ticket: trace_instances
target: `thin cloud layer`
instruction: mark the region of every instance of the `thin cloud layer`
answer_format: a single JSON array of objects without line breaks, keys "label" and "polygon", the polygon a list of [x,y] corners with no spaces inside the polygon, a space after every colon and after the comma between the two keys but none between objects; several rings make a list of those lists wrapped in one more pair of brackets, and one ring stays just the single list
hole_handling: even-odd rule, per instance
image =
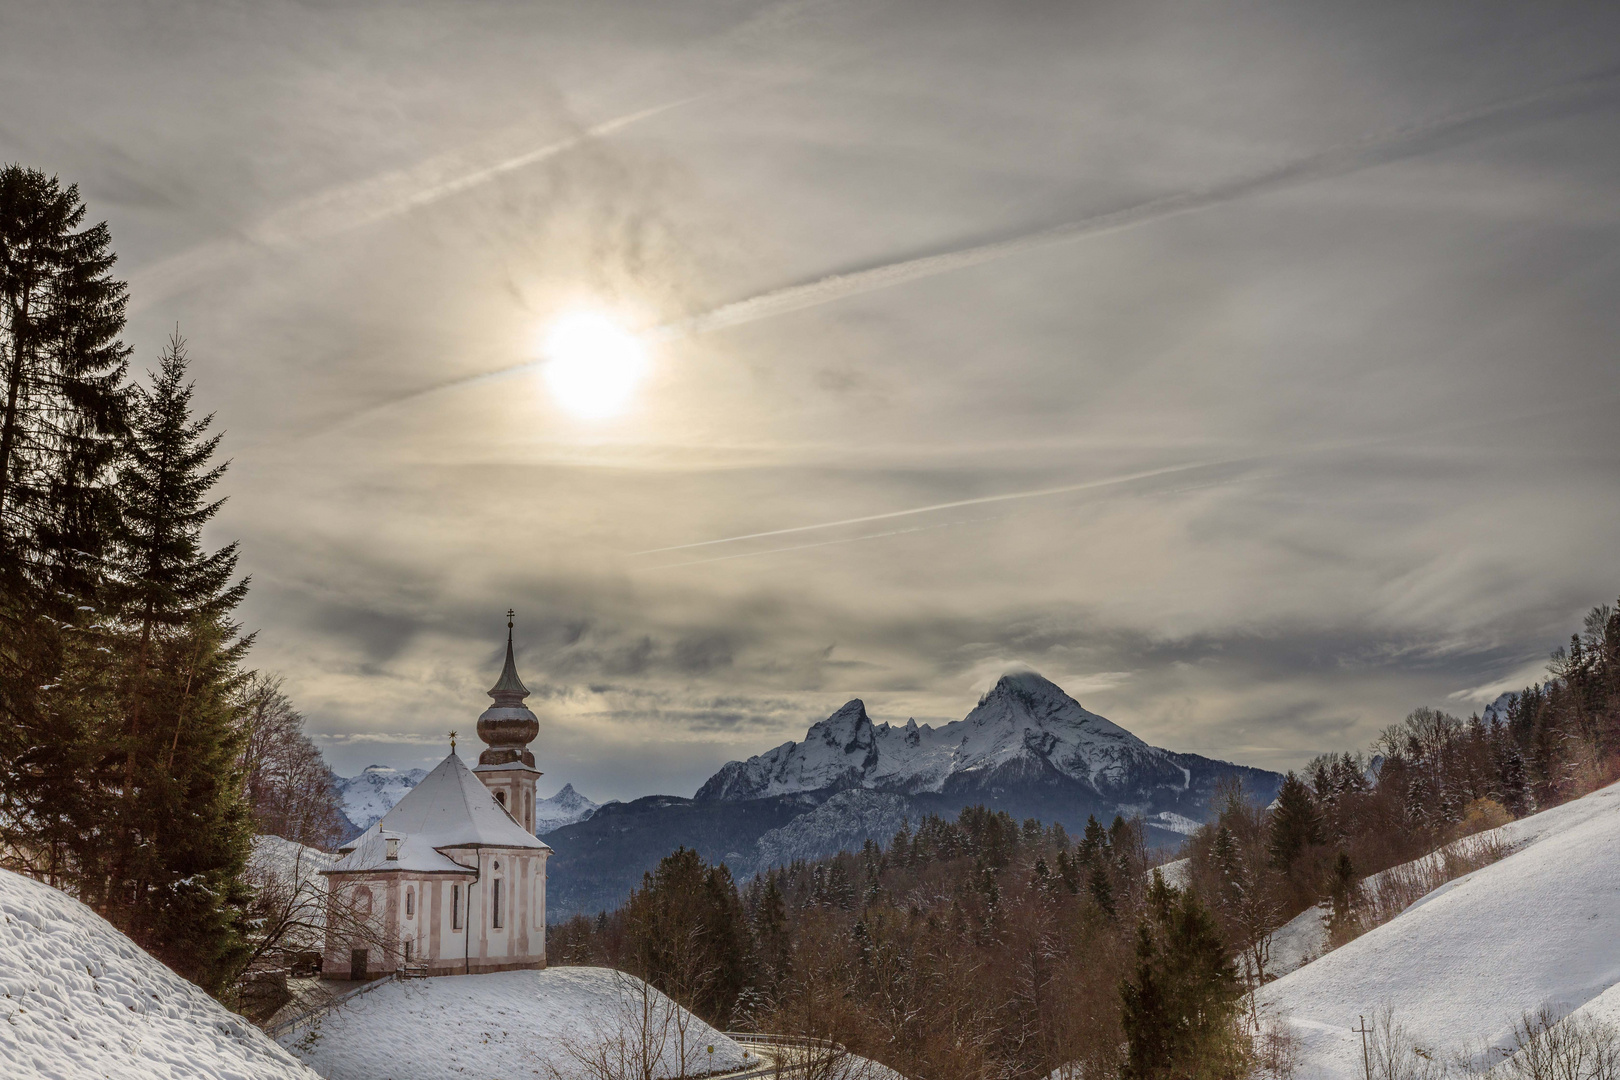
[{"label": "thin cloud layer", "polygon": [[[1465,712],[1534,676],[1586,607],[1620,592],[1611,540],[1620,526],[1614,347],[1620,336],[1620,13],[1607,4],[1252,3],[1002,6],[916,0],[690,5],[263,3],[242,10],[164,1],[13,3],[0,44],[0,156],[60,173],[109,221],[135,300],[128,340],[148,360],[177,322],[193,345],[199,396],[227,430],[230,495],[214,538],[242,540],[257,664],[283,673],[337,769],[428,764],[473,724],[500,663],[505,608],[518,608],[519,662],[543,725],[536,751],[548,780],[600,799],[692,790],[723,761],[775,746],[857,695],[880,722],[956,720],[1002,670],[1029,665],[1153,743],[1279,768],[1352,747],[1423,703]],[[535,373],[548,321],[578,308],[611,311],[648,340],[650,369],[621,417],[585,422],[558,408]]]}]

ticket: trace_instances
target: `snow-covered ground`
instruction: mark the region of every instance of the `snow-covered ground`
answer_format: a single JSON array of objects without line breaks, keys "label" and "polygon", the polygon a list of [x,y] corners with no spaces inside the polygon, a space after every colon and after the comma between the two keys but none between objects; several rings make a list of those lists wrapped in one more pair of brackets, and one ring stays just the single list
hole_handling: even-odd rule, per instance
[{"label": "snow-covered ground", "polygon": [[[329,1080],[438,1080],[459,1074],[515,1080],[520,1077],[585,1076],[577,1057],[625,1033],[637,1037],[643,983],[605,968],[561,967],[548,969],[398,981],[381,984],[277,1035],[278,1041]],[[688,1075],[739,1069],[750,1063],[742,1047],[690,1014],[682,1014],[687,1025],[686,1056]],[[681,1057],[675,1032],[662,1024],[678,1007],[649,987],[660,1032],[657,1076],[677,1076]]]},{"label": "snow-covered ground", "polygon": [[556,829],[587,820],[592,816],[600,806],[574,790],[571,783],[565,785],[559,792],[547,799],[536,801],[534,808],[535,833],[542,836]]},{"label": "snow-covered ground", "polygon": [[296,881],[304,884],[324,882],[318,872],[330,867],[338,856],[273,835],[258,835],[254,837],[248,866],[249,874],[273,880],[288,886]]},{"label": "snow-covered ground", "polygon": [[1350,1032],[1360,1016],[1388,1007],[1420,1047],[1441,1060],[1463,1055],[1484,1062],[1489,1048],[1509,1046],[1513,1024],[1527,1012],[1547,1006],[1560,1016],[1591,1002],[1620,982],[1620,785],[1614,785],[1572,802],[1503,826],[1493,834],[1514,847],[1514,854],[1434,890],[1389,922],[1266,986],[1259,992],[1263,1009],[1286,1018],[1303,1041],[1304,1061],[1299,1080],[1351,1080],[1363,1072],[1359,1037]]},{"label": "snow-covered ground", "polygon": [[199,988],[179,977],[78,901],[33,880],[0,869],[0,1024],[0,1075],[9,1080],[187,1080],[210,1077],[237,1080],[319,1080],[312,1072],[245,1020],[227,1011]]}]

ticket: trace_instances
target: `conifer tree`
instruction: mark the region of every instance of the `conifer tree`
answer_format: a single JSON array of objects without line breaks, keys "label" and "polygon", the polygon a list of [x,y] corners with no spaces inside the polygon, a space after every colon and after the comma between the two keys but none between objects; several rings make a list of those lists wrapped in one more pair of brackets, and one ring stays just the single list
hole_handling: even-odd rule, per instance
[{"label": "conifer tree", "polygon": [[1281,785],[1271,823],[1270,852],[1273,866],[1284,873],[1288,872],[1307,846],[1322,843],[1322,818],[1309,789],[1293,772],[1289,772]]},{"label": "conifer tree", "polygon": [[250,643],[229,617],[246,592],[247,581],[232,582],[238,556],[235,543],[209,553],[203,546],[200,532],[224,502],[209,495],[227,467],[212,462],[221,436],[207,434],[213,417],[194,418],[184,343],[176,334],[164,352],[150,389],[139,393],[128,461],[120,478],[123,517],[108,592],[121,618],[119,729],[108,741],[116,746],[121,796],[112,837],[107,888],[98,905],[111,920],[181,973],[216,993],[223,989],[243,951],[239,933],[247,896],[242,877],[252,831],[238,765],[245,737],[236,692],[244,676],[239,664]]},{"label": "conifer tree", "polygon": [[80,873],[67,849],[97,826],[100,808],[84,784],[96,747],[93,717],[105,687],[68,681],[72,675],[94,675],[97,667],[71,655],[76,647],[97,655],[93,632],[106,536],[117,512],[107,485],[127,431],[126,350],[117,340],[124,324],[125,286],[109,275],[114,260],[105,223],[81,228],[86,211],[77,190],[39,172],[13,165],[0,169],[0,849],[7,859],[60,884]]},{"label": "conifer tree", "polygon": [[1330,903],[1329,938],[1336,944],[1347,940],[1353,926],[1355,915],[1356,877],[1353,863],[1349,853],[1340,849],[1328,882]]},{"label": "conifer tree", "polygon": [[1242,1062],[1232,1028],[1241,995],[1235,968],[1211,916],[1192,891],[1171,888],[1156,870],[1148,892],[1146,910],[1137,930],[1135,971],[1120,986],[1122,1024],[1126,1040],[1126,1060],[1121,1073],[1123,1080],[1214,1080],[1242,1076]]}]

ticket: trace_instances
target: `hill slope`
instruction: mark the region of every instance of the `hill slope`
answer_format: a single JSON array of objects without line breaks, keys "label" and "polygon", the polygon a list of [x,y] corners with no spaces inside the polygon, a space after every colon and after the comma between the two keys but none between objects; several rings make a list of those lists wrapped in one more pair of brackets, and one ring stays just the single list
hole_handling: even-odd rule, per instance
[{"label": "hill slope", "polygon": [[1352,1080],[1363,1072],[1359,1037],[1350,1032],[1358,1017],[1388,1006],[1418,1045],[1439,1058],[1482,1053],[1486,1047],[1507,1047],[1513,1023],[1526,1012],[1548,1005],[1561,1015],[1589,1003],[1620,982],[1620,785],[1613,785],[1583,798],[1507,825],[1497,832],[1518,850],[1504,859],[1435,890],[1389,922],[1263,988],[1260,997],[1263,1009],[1286,1017],[1304,1041],[1306,1059],[1300,1080]]},{"label": "hill slope", "polygon": [[[640,980],[603,968],[563,967],[388,983],[374,987],[278,1035],[279,1041],[330,1080],[436,1080],[462,1074],[480,1077],[584,1077],[587,1073],[569,1052],[628,1032],[642,1004]],[[736,1043],[673,1004],[659,992],[646,987],[653,1029],[660,1031],[678,1015],[687,1023],[685,1069],[674,1036],[650,1037],[657,1046],[655,1076],[696,1075],[744,1066],[744,1051]],[[637,1063],[630,1060],[626,1073],[634,1074]]]},{"label": "hill slope", "polygon": [[230,1013],[193,984],[183,980],[78,901],[29,878],[0,870],[0,1021],[0,1072],[9,1080],[187,1080],[198,1077],[231,1077],[240,1080],[319,1080],[315,1075],[240,1016]]}]

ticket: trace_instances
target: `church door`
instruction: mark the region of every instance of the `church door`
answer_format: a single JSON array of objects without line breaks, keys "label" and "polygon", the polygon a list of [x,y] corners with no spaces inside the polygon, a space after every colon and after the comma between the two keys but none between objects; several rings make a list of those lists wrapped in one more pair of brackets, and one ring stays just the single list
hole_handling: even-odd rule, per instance
[{"label": "church door", "polygon": [[353,949],[351,953],[351,980],[360,981],[366,978],[368,950],[364,949]]}]

